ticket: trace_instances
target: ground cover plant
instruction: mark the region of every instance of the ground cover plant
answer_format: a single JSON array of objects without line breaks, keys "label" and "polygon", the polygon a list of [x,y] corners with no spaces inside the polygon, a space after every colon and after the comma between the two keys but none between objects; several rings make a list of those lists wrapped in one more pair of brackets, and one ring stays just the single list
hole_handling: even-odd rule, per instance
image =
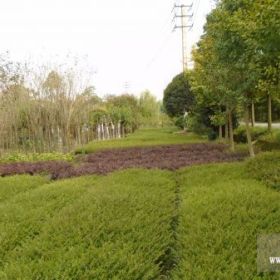
[{"label": "ground cover plant", "polygon": [[48,182],[48,179],[43,177],[38,176],[34,176],[32,177],[27,175],[23,175],[21,176],[15,176],[11,177],[3,178],[0,179],[0,203],[5,200],[11,199],[12,198],[20,193],[24,193],[25,191],[29,191],[43,184]]},{"label": "ground cover plant", "polygon": [[268,153],[259,154],[256,158],[248,160],[247,165],[247,170],[252,178],[256,178],[256,179],[261,181],[267,185],[267,186],[280,190],[280,152],[266,152]]},{"label": "ground cover plant", "polygon": [[258,274],[256,262],[257,255],[256,242],[258,234],[267,234],[280,232],[280,209],[279,205],[280,193],[276,191],[249,177],[244,163],[236,163],[232,164],[224,164],[196,167],[182,170],[178,176],[180,185],[180,194],[179,221],[177,230],[178,244],[177,242],[178,263],[172,274],[172,279],[238,279],[242,280],[257,279],[279,279],[279,274]]},{"label": "ground cover plant", "polygon": [[47,162],[25,163],[20,163],[4,164],[0,165],[0,174],[4,176],[16,174],[42,174],[40,173],[49,174],[54,179],[73,177],[94,174],[105,174],[117,170],[130,168],[141,167],[150,169],[155,168],[171,170],[175,170],[181,167],[197,164],[201,164],[219,162],[224,162],[242,160],[246,155],[246,153],[227,153],[227,145],[217,144],[202,143],[198,144],[172,145],[167,146],[145,147],[106,150],[93,153],[80,158],[79,162],[75,164],[64,162],[51,161]]},{"label": "ground cover plant", "polygon": [[[280,213],[279,202],[280,194],[271,188],[267,188],[263,183],[251,178],[247,170],[247,162],[204,165],[186,168],[172,172],[168,171],[135,169],[120,171],[104,176],[87,176],[51,182],[45,177],[19,176],[0,178],[0,193],[7,193],[0,202],[0,279],[187,279],[278,279],[276,274],[256,274],[256,236],[261,233],[274,233],[280,231],[279,223]],[[15,187],[20,182],[28,182],[29,187],[22,189]],[[11,186],[15,186],[13,191],[9,193]]]},{"label": "ground cover plant", "polygon": [[[1,204],[1,211],[2,215],[0,221],[1,242],[0,251],[1,256],[0,269],[0,279],[155,279],[159,279],[164,272],[163,267],[168,259],[167,249],[172,245],[174,237],[172,227],[172,221],[175,214],[176,186],[172,173],[164,171],[130,170],[116,173],[103,177],[85,177],[61,181],[39,187],[25,196],[20,194],[14,198],[13,202],[8,202]],[[3,229],[9,224],[8,230]]]},{"label": "ground cover plant", "polygon": [[111,140],[103,141],[97,141],[91,142],[84,146],[79,148],[74,151],[78,154],[88,153],[92,153],[97,151],[115,148],[121,148],[149,146],[178,144],[195,143],[206,142],[206,139],[204,137],[196,135],[192,133],[178,133],[178,129],[171,127],[169,128],[151,128],[141,129],[130,135],[122,139]]},{"label": "ground cover plant", "polygon": [[56,161],[54,160],[61,161],[70,161],[74,160],[74,155],[71,153],[66,153],[53,152],[49,153],[9,153],[5,154],[0,157],[0,163],[21,162],[29,162],[48,161]]}]

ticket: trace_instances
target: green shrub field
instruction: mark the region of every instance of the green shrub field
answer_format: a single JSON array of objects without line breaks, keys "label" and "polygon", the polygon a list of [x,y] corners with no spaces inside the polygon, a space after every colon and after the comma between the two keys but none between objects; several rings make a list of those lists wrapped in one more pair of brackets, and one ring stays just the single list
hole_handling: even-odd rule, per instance
[{"label": "green shrub field", "polygon": [[0,279],[156,279],[160,277],[163,265],[168,259],[167,249],[173,241],[173,237],[171,223],[174,215],[175,193],[175,184],[172,173],[160,171],[130,170],[117,173],[104,177],[85,177],[41,185],[29,192],[20,193],[11,200],[1,202],[0,241]]},{"label": "green shrub field", "polygon": [[177,250],[179,261],[173,272],[173,279],[205,279],[209,280],[224,279],[236,280],[255,279],[279,279],[279,274],[274,274],[257,275],[256,254],[256,242],[258,234],[280,233],[280,209],[279,205],[280,193],[266,187],[261,183],[249,178],[244,164],[233,164],[213,165],[201,167],[195,167],[180,172],[181,196],[179,225],[177,234],[178,238]]},{"label": "green shrub field", "polygon": [[270,274],[258,275],[256,268],[256,239],[258,234],[280,232],[280,209],[279,205],[280,193],[257,180],[253,179],[248,169],[250,162],[217,164],[186,168],[176,172],[134,169],[116,172],[105,176],[89,176],[50,182],[47,178],[34,176],[19,176],[0,178],[0,279],[231,279],[279,279],[277,275]]}]

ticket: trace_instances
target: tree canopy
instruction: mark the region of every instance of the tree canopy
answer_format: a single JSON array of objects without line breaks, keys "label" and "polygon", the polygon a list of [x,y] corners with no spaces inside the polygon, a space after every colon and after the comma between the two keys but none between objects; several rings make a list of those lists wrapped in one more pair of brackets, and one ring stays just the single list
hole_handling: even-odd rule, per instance
[{"label": "tree canopy", "polygon": [[186,112],[190,111],[194,101],[194,97],[191,90],[190,81],[190,75],[187,73],[182,73],[177,75],[167,87],[164,92],[163,104],[167,114],[171,117],[178,117],[182,116]]}]

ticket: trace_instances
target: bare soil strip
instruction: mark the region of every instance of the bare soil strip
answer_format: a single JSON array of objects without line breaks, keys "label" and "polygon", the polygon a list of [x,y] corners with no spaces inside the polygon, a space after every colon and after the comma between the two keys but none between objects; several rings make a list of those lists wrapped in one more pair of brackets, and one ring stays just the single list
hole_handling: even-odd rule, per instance
[{"label": "bare soil strip", "polygon": [[227,146],[220,144],[187,144],[185,145],[175,145],[150,147],[132,148],[114,149],[98,152],[82,157],[79,163],[73,164],[59,161],[37,162],[32,163],[28,162],[5,164],[0,164],[0,175],[5,176],[19,174],[50,174],[53,179],[59,179],[94,174],[106,174],[118,170],[133,168],[144,168],[151,169],[156,168],[160,169],[175,170],[184,167],[194,165],[211,163],[241,161],[246,155],[243,153],[231,153],[227,152]]}]

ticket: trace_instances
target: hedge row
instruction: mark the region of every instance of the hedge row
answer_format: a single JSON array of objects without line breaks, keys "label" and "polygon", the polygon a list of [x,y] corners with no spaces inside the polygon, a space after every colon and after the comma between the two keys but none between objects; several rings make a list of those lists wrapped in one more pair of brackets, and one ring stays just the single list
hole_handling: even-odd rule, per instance
[{"label": "hedge row", "polygon": [[246,280],[257,279],[268,280],[279,279],[279,274],[257,274],[257,238],[259,234],[268,234],[280,232],[280,209],[279,205],[280,194],[269,188],[265,188],[263,184],[248,177],[244,164],[236,163],[230,164],[195,167],[181,172],[180,182],[181,186],[181,201],[179,226],[177,230],[178,242],[179,263],[173,272],[172,279],[176,280],[201,279],[209,280],[226,279],[238,279]]},{"label": "hedge row", "polygon": [[[9,246],[1,243],[2,278],[11,279],[82,279],[159,279],[163,273],[163,267],[168,258],[166,251],[172,244],[173,236],[171,222],[174,215],[175,191],[175,184],[171,173],[162,171],[132,170],[109,175],[105,177],[94,178],[88,177],[62,181],[40,187],[40,191],[31,192],[29,204],[27,198],[17,199],[14,204],[7,205],[0,210],[5,210],[5,225],[10,224],[9,233],[2,237]],[[3,251],[7,252],[3,260]],[[18,208],[13,208],[17,202]]]}]

